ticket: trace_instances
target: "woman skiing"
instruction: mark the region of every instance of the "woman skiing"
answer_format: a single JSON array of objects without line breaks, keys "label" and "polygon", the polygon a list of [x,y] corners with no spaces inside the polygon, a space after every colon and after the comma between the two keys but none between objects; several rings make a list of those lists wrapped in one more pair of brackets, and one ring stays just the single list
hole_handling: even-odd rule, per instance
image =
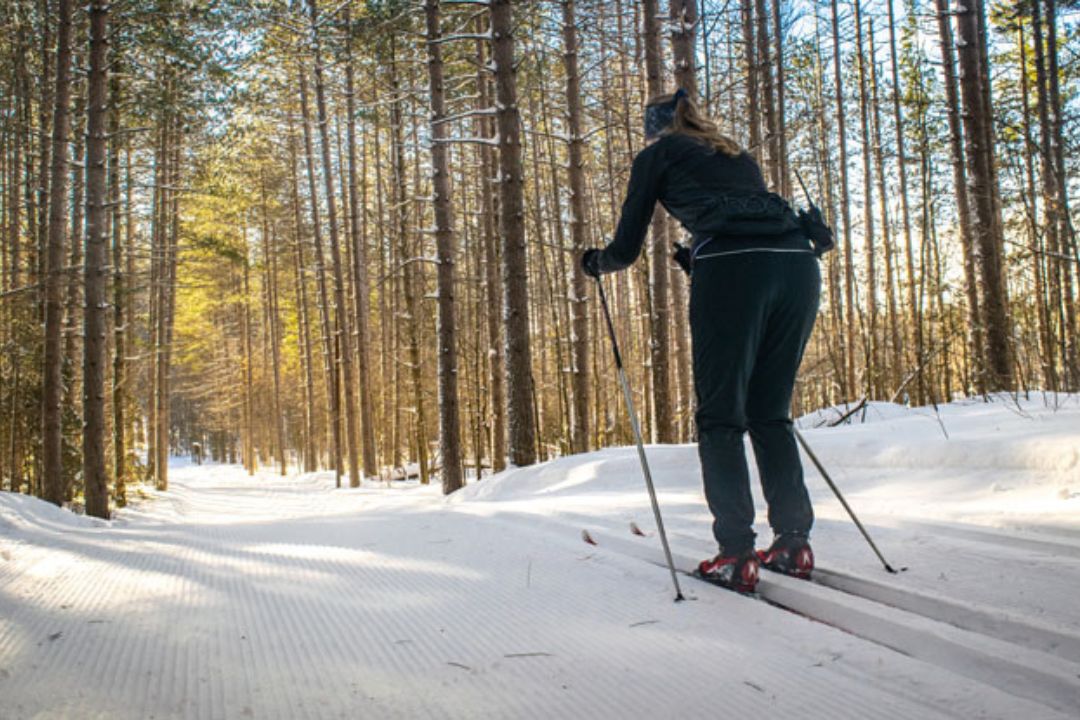
[{"label": "woman skiing", "polygon": [[[636,156],[615,237],[603,250],[589,249],[582,257],[584,272],[594,277],[628,267],[639,256],[657,200],[687,229],[693,240],[690,248],[677,247],[675,259],[691,275],[690,317],[700,459],[707,502],[714,519],[713,532],[720,549],[716,557],[702,561],[694,573],[706,580],[743,592],[755,590],[759,566],[806,578],[814,566],[808,536],[814,519],[790,418],[790,406],[796,374],[817,313],[821,280],[815,252],[788,203],[767,190],[759,164],[732,140],[720,134],[716,124],[701,114],[684,91],[652,99],[645,109],[645,136],[650,143]],[[754,511],[743,439],[749,431],[775,540],[767,550],[755,552]]]}]

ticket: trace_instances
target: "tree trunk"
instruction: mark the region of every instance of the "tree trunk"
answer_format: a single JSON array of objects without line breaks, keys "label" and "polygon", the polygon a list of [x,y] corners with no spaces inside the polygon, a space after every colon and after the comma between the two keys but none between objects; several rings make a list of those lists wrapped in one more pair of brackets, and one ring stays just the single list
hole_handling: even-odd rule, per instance
[{"label": "tree trunk", "polygon": [[963,114],[970,197],[974,204],[973,230],[978,249],[979,278],[982,289],[982,322],[986,335],[987,390],[994,391],[1011,389],[1013,383],[1013,370],[1007,311],[1007,294],[1003,269],[1003,239],[1001,235],[1000,204],[994,168],[994,151],[991,128],[992,116],[989,101],[989,82],[982,57],[986,36],[985,24],[981,21],[985,0],[969,0],[966,5],[955,10],[959,40],[960,78],[960,92],[964,108]]},{"label": "tree trunk", "polygon": [[698,23],[698,15],[697,0],[670,0],[669,8],[671,27],[671,40],[675,67],[674,74],[676,86],[685,90],[697,102],[698,92],[696,77],[695,30]]},{"label": "tree trunk", "polygon": [[1047,85],[1045,81],[1045,65],[1043,53],[1040,2],[1031,2],[1031,24],[1035,31],[1036,85],[1040,137],[1039,146],[1031,139],[1027,57],[1023,21],[1017,24],[1021,31],[1017,49],[1021,57],[1021,84],[1024,103],[1024,128],[1025,150],[1038,147],[1042,180],[1043,214],[1049,221],[1040,240],[1040,235],[1037,193],[1035,179],[1035,164],[1030,152],[1023,152],[1031,194],[1029,215],[1030,225],[1031,262],[1035,269],[1035,302],[1039,319],[1039,337],[1043,386],[1049,390],[1058,390],[1056,353],[1050,315],[1054,305],[1047,302],[1047,285],[1051,285],[1051,292],[1059,287],[1052,281],[1048,283],[1044,281],[1043,270],[1044,257],[1051,269],[1049,275],[1053,276],[1055,258],[1045,258],[1044,249],[1055,246],[1057,226],[1051,219],[1054,213],[1053,193],[1048,191],[1048,166],[1050,162],[1047,103]]},{"label": "tree trunk", "polygon": [[336,488],[341,486],[341,466],[342,452],[341,419],[338,366],[336,361],[337,351],[333,338],[331,310],[322,235],[321,216],[319,212],[315,162],[311,134],[306,69],[301,65],[299,71],[304,137],[304,143],[313,230],[322,335],[322,342],[327,389],[328,409],[332,432],[332,449]]},{"label": "tree trunk", "polygon": [[[879,374],[883,389],[891,391],[894,382],[902,373],[900,329],[899,328],[899,313],[896,300],[894,247],[889,217],[884,152],[882,138],[882,121],[880,109],[879,78],[876,60],[870,66],[871,97],[875,179],[877,184],[879,209],[881,219],[884,260],[886,307],[886,320],[888,324],[889,349],[888,362],[884,365],[885,371]],[[871,57],[876,58],[875,36],[873,18],[871,18],[868,37]]]},{"label": "tree trunk", "polygon": [[756,70],[760,84],[760,101],[763,109],[765,126],[765,135],[764,142],[767,152],[763,152],[763,157],[767,159],[765,170],[773,191],[780,192],[780,161],[776,124],[772,67],[770,58],[769,27],[769,15],[766,10],[765,0],[756,0],[757,46],[757,66]]},{"label": "tree trunk", "polygon": [[760,165],[763,165],[764,157],[761,135],[761,123],[759,113],[758,78],[758,63],[756,54],[754,15],[754,0],[741,0],[740,6],[746,73],[746,115],[749,127],[748,134],[748,149]]},{"label": "tree trunk", "polygon": [[1057,232],[1059,240],[1055,264],[1060,266],[1064,314],[1061,319],[1063,340],[1062,355],[1062,368],[1068,375],[1071,389],[1076,389],[1080,384],[1080,359],[1077,355],[1077,306],[1073,278],[1074,273],[1080,272],[1080,256],[1077,252],[1075,230],[1072,226],[1068,194],[1068,177],[1066,173],[1065,156],[1064,122],[1060,89],[1060,77],[1057,45],[1056,0],[1046,0],[1047,47],[1046,51],[1049,81],[1049,104],[1051,123],[1048,130],[1052,137],[1054,177],[1055,181],[1057,214],[1059,225]]},{"label": "tree trunk", "polygon": [[[680,272],[671,272],[671,293],[675,348],[676,414],[675,441],[681,441],[691,433],[694,398],[692,373],[691,344],[689,335],[687,278]],[[675,61],[675,78],[677,86],[686,90],[695,101],[699,102],[696,72],[695,44],[696,28],[699,22],[697,0],[672,0],[670,4],[672,50]]]},{"label": "tree trunk", "polygon": [[90,61],[88,85],[86,158],[86,232],[83,379],[83,479],[87,514],[98,518],[109,518],[109,501],[105,451],[105,422],[106,306],[106,277],[108,261],[106,251],[107,220],[106,155],[107,142],[105,124],[109,108],[107,96],[108,78],[108,4],[99,0],[90,4]]},{"label": "tree trunk", "polygon": [[499,205],[500,230],[503,240],[502,269],[504,315],[506,326],[506,347],[508,399],[509,452],[511,464],[525,466],[535,463],[536,432],[534,411],[532,366],[530,353],[527,258],[524,227],[522,162],[521,157],[520,126],[515,75],[512,7],[510,0],[491,0],[490,11],[496,93],[496,111],[499,149]]},{"label": "tree trunk", "polygon": [[344,17],[347,29],[346,54],[346,93],[349,199],[349,228],[353,259],[353,282],[355,290],[356,322],[355,333],[357,365],[357,377],[359,385],[359,417],[363,472],[366,477],[374,477],[378,475],[374,434],[374,419],[370,349],[371,342],[368,321],[369,309],[366,243],[360,229],[360,215],[362,210],[358,190],[356,147],[356,112],[350,5],[346,5]]},{"label": "tree trunk", "polygon": [[867,63],[876,62],[874,57],[867,58],[863,41],[864,33],[861,5],[861,0],[854,0],[854,19],[856,26],[856,57],[858,70],[860,122],[862,141],[863,188],[864,250],[866,266],[866,304],[868,320],[866,330],[865,380],[868,397],[879,396],[881,368],[877,333],[878,317],[877,305],[875,230],[873,218],[873,192],[869,97],[868,93],[869,85]]},{"label": "tree trunk", "polygon": [[[898,176],[901,207],[901,216],[907,274],[907,302],[910,315],[909,319],[914,337],[914,353],[910,360],[913,368],[921,365],[924,354],[923,323],[916,297],[916,287],[917,283],[911,227],[911,213],[909,205],[906,145],[903,115],[901,105],[901,89],[899,77],[899,62],[896,41],[896,22],[893,2],[887,3],[893,92],[892,97],[894,122],[896,127],[896,134],[898,165]],[[921,403],[921,396],[916,400]]]},{"label": "tree trunk", "polygon": [[773,0],[772,4],[774,39],[774,63],[776,71],[776,125],[777,139],[776,143],[779,159],[779,172],[780,178],[777,192],[785,197],[791,197],[792,191],[788,158],[786,115],[786,86],[783,47],[783,31],[781,15],[781,0]]},{"label": "tree trunk", "polygon": [[273,408],[269,419],[272,424],[274,443],[281,476],[287,475],[287,465],[284,432],[284,411],[281,398],[281,382],[280,325],[278,307],[276,231],[271,225],[267,203],[265,178],[261,178],[262,234],[266,283],[267,311],[273,385]]},{"label": "tree trunk", "polygon": [[[70,93],[70,57],[72,37],[70,0],[59,1],[57,6],[58,34],[66,32],[66,43],[56,42],[57,71],[54,77],[50,69],[54,43],[50,15],[50,0],[40,0],[42,33],[40,48],[40,97],[38,105],[38,156],[37,188],[32,202],[28,204],[28,212],[35,215],[30,231],[36,250],[33,276],[43,285],[37,296],[38,319],[44,322],[48,300],[48,264],[49,260],[51,189],[53,152],[56,134],[55,115],[60,105],[52,95],[59,86],[61,78],[60,67],[63,54],[65,93]],[[70,133],[69,120],[69,101],[64,101],[63,110],[65,121],[64,138]],[[39,485],[42,492],[47,492],[44,485],[49,481],[39,477]],[[51,138],[49,116],[51,111],[54,117]],[[43,455],[49,454],[48,441],[43,448]],[[67,13],[66,30],[63,26],[65,12]]]},{"label": "tree trunk", "polygon": [[857,387],[855,376],[855,354],[856,334],[854,300],[854,265],[852,249],[849,206],[848,165],[846,141],[846,123],[843,96],[843,86],[840,45],[840,36],[837,0],[831,0],[831,10],[834,52],[834,74],[839,153],[840,189],[841,196],[839,200],[842,228],[840,239],[844,249],[844,292],[846,324],[844,342],[845,373],[841,387],[846,400],[852,399]]},{"label": "tree trunk", "polygon": [[570,198],[570,224],[572,252],[571,272],[572,276],[570,308],[571,314],[571,341],[573,389],[573,402],[571,414],[571,450],[575,453],[587,452],[590,448],[589,408],[590,403],[588,299],[587,280],[578,260],[588,246],[588,237],[584,158],[585,144],[582,133],[581,82],[578,65],[578,52],[579,44],[576,25],[576,0],[562,0],[563,61],[566,74],[566,86],[569,156],[568,174]]},{"label": "tree trunk", "polygon": [[317,0],[307,0],[311,25],[311,48],[314,60],[315,87],[318,122],[321,145],[331,257],[333,265],[335,314],[338,354],[341,370],[345,411],[345,434],[350,486],[358,487],[360,482],[357,440],[358,434],[353,378],[350,324],[344,294],[344,284],[340,251],[337,206],[335,195],[328,124],[318,21]]},{"label": "tree trunk", "polygon": [[[484,295],[487,309],[485,313],[489,395],[486,403],[490,409],[486,417],[489,437],[489,448],[493,473],[504,470],[507,457],[506,438],[505,344],[502,336],[503,328],[497,310],[501,307],[500,290],[500,261],[494,221],[498,214],[498,201],[493,185],[496,172],[495,155],[490,145],[484,144],[479,147],[481,180],[481,204],[480,208]],[[479,88],[478,111],[487,111],[492,104],[490,79],[484,68],[486,61],[483,41],[477,41],[478,72],[476,81]],[[496,131],[490,118],[480,115],[474,121],[478,137],[493,139]]]},{"label": "tree trunk", "polygon": [[441,46],[440,10],[438,0],[426,0],[425,7],[431,111],[431,146],[433,173],[432,180],[436,243],[438,260],[438,374],[440,429],[440,451],[442,458],[442,485],[444,494],[450,494],[464,485],[457,378],[457,354],[454,299],[455,295],[454,272],[455,245],[447,152],[445,119],[446,114]]},{"label": "tree trunk", "polygon": [[[120,146],[122,141],[119,137],[120,119],[119,105],[122,99],[119,79],[115,73],[110,76],[110,112],[109,123],[110,145],[109,170],[109,195],[112,212],[111,226],[113,288],[113,371],[111,393],[112,410],[113,460],[114,485],[113,496],[118,507],[126,507],[127,439],[127,366],[125,354],[127,350],[125,319],[130,317],[125,311],[127,300],[126,277],[124,271],[124,237],[121,231],[123,214],[122,207],[129,212],[131,207],[130,196],[131,189],[130,178],[127,184],[125,202],[122,206],[120,200]],[[130,157],[130,147],[125,145],[125,156]]]},{"label": "tree trunk", "polygon": [[[65,380],[65,395],[62,401],[65,407],[74,409],[77,405],[76,398],[81,379],[75,370],[80,367],[81,333],[84,315],[82,311],[84,296],[84,275],[79,271],[84,265],[85,190],[86,122],[86,88],[77,75],[72,80],[72,96],[73,102],[69,125],[71,140],[72,163],[69,169],[71,184],[68,200],[70,204],[70,231],[67,239],[68,261],[64,279],[66,295],[64,306],[65,317],[63,335],[64,348],[63,373]],[[72,67],[86,67],[86,57],[83,51],[73,51]],[[76,46],[84,39],[80,27],[73,41]]]},{"label": "tree trunk", "polygon": [[159,203],[160,220],[159,224],[161,264],[158,287],[159,292],[158,307],[157,340],[155,358],[157,364],[156,397],[157,406],[155,436],[155,469],[158,490],[168,490],[168,461],[170,454],[171,427],[170,388],[171,345],[174,317],[179,213],[177,188],[180,181],[180,155],[182,139],[178,118],[167,112],[162,121],[164,134],[163,153],[166,159],[162,176],[164,184]]},{"label": "tree trunk", "polygon": [[[983,367],[983,348],[981,314],[975,265],[976,254],[971,223],[971,211],[968,193],[967,170],[963,147],[964,140],[960,114],[960,104],[955,62],[953,52],[954,45],[948,0],[935,0],[944,71],[944,83],[950,133],[950,147],[960,240],[963,256],[968,326],[967,340],[969,351],[973,361],[977,392],[985,391]],[[921,349],[921,333],[916,346]],[[920,322],[916,327],[921,331],[921,318],[915,318]],[[909,274],[913,275],[909,256]],[[902,183],[907,175],[901,175]],[[908,239],[910,255],[910,235]],[[910,287],[915,288],[912,281]]]},{"label": "tree trunk", "polygon": [[306,264],[304,258],[301,200],[299,193],[298,167],[295,130],[290,115],[288,130],[288,148],[290,168],[289,180],[293,230],[294,250],[295,298],[297,306],[299,355],[304,379],[303,407],[304,423],[304,444],[303,448],[304,472],[313,472],[318,468],[315,417],[315,391],[308,302],[305,275]]},{"label": "tree trunk", "polygon": [[258,463],[255,454],[254,401],[253,365],[254,361],[251,338],[252,334],[250,304],[250,250],[248,245],[246,221],[246,216],[243,221],[243,248],[240,314],[243,360],[243,462],[249,476],[254,475]]},{"label": "tree trunk", "polygon": [[61,506],[67,494],[68,482],[63,465],[62,405],[63,390],[62,358],[64,245],[67,226],[67,192],[71,49],[72,39],[72,0],[58,0],[57,61],[52,141],[51,194],[49,201],[47,254],[44,268],[45,334],[43,377],[43,436],[42,440],[43,476],[45,499]]},{"label": "tree trunk", "polygon": [[[675,441],[675,426],[671,398],[671,356],[669,304],[670,272],[668,227],[665,212],[658,208],[653,214],[651,228],[651,252],[649,257],[650,285],[650,324],[651,336],[650,355],[653,385],[653,406],[652,437],[654,442],[671,443]],[[647,88],[650,98],[664,93],[660,39],[657,25],[658,5],[657,0],[642,0],[642,39],[644,44]]]}]

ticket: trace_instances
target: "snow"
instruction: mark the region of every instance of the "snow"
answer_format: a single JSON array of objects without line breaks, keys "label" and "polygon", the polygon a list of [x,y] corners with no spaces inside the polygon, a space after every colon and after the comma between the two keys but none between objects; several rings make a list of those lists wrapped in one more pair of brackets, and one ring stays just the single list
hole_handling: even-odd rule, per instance
[{"label": "snow", "polygon": [[[765,575],[760,594],[791,611],[678,577],[689,602],[675,603],[634,448],[615,448],[508,471],[444,498],[434,484],[370,482],[360,489],[335,489],[332,472],[280,477],[271,470],[249,477],[237,466],[174,464],[169,493],[151,491],[110,522],[92,520],[24,496],[0,492],[0,718],[486,718],[790,716],[804,718],[1074,718],[1080,702],[1080,396],[962,400],[936,409],[874,403],[840,427],[827,427],[845,408],[830,409],[799,419],[801,430],[892,565],[909,570],[887,575],[809,462],[807,476],[818,519],[813,538],[819,569],[813,583]],[[713,551],[694,446],[649,446],[647,451],[677,564],[685,569]],[[636,522],[649,537],[632,536],[628,523]],[[770,539],[761,512],[758,541]],[[580,541],[584,529],[599,543],[593,547]]]}]

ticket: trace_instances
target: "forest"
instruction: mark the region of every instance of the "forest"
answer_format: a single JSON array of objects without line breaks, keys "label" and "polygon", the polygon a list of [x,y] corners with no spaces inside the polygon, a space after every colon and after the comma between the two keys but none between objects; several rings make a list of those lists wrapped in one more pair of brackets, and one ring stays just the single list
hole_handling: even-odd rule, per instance
[{"label": "forest", "polygon": [[[803,362],[793,412],[877,400],[924,406],[998,391],[1079,391],[1077,189],[1080,184],[1080,3],[1064,0],[676,0],[334,0],[7,0],[0,5],[0,459],[0,487],[108,518],[135,482],[168,489],[169,456],[185,455],[281,472],[332,470],[339,485],[415,475],[450,492],[491,472],[633,441],[594,285],[578,263],[584,249],[603,246],[615,231],[632,158],[643,146],[642,109],[649,97],[682,88],[761,164],[771,189],[803,207],[817,202],[835,231],[838,249],[822,257],[823,295],[816,330]],[[670,257],[683,228],[658,210],[644,257],[628,271],[604,279],[643,432],[650,443],[693,443],[695,404],[687,311],[689,282]]]}]

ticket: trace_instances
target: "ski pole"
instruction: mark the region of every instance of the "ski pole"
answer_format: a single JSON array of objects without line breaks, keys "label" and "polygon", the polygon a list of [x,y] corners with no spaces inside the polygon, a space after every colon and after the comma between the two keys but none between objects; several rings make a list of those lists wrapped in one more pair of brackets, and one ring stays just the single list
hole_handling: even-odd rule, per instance
[{"label": "ski pole", "polygon": [[800,432],[796,429],[794,431],[796,438],[830,488],[839,500],[878,558],[887,572],[894,574],[908,569],[904,567],[897,571],[887,562],[878,548],[821,463],[809,446]]},{"label": "ski pole", "polygon": [[669,546],[643,443],[641,432],[637,419],[628,382],[624,370],[609,308],[600,278],[596,277],[599,294],[614,354],[618,374],[636,441],[638,453],[658,530],[676,593],[675,602],[681,601],[685,599],[681,591]]}]

